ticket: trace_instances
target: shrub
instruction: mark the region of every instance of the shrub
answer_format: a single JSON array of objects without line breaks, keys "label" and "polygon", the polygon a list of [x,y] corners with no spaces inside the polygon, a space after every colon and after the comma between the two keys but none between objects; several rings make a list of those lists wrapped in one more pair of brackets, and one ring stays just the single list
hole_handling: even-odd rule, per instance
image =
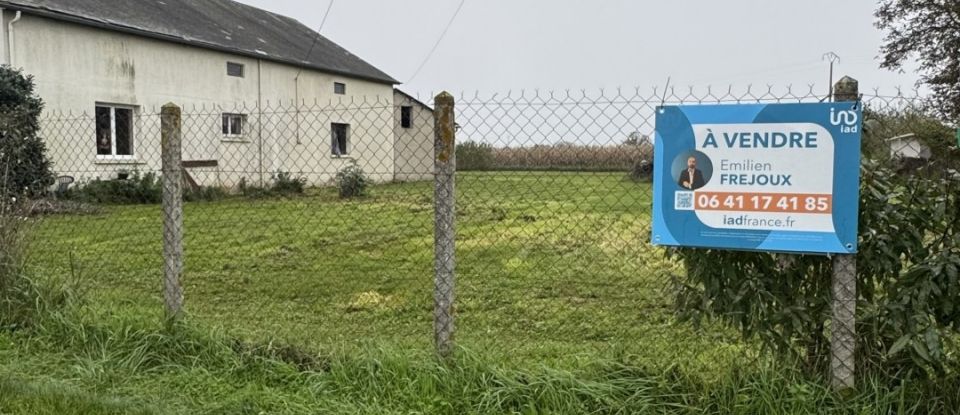
[{"label": "shrub", "polygon": [[465,141],[456,145],[456,149],[457,169],[463,171],[480,171],[489,170],[494,166],[493,159],[493,148],[490,144]]},{"label": "shrub", "polygon": [[[66,199],[77,202],[92,204],[124,205],[143,204],[158,204],[162,202],[163,189],[162,184],[162,178],[151,172],[143,174],[135,172],[125,179],[105,180],[97,179],[72,187],[62,197]],[[211,201],[220,200],[228,197],[227,191],[222,188],[214,186],[202,186],[196,189],[187,186],[183,190],[183,200],[188,201]]]},{"label": "shrub", "polygon": [[354,161],[352,164],[338,172],[335,179],[339,194],[341,198],[348,198],[357,197],[365,195],[369,182],[368,178],[362,169]]},{"label": "shrub", "polygon": [[654,165],[653,160],[642,159],[634,162],[629,174],[629,179],[635,182],[652,182]]},{"label": "shrub", "polygon": [[240,180],[237,186],[237,191],[242,195],[246,197],[257,198],[257,197],[266,196],[267,192],[263,187],[249,184],[247,178],[243,176]]},{"label": "shrub", "polygon": [[295,177],[289,172],[278,171],[272,177],[273,181],[270,190],[272,194],[280,195],[303,194],[306,187],[307,179],[302,177]]},{"label": "shrub", "polygon": [[65,198],[82,202],[116,205],[157,204],[163,200],[163,185],[157,175],[153,173],[140,174],[139,172],[133,172],[128,179],[106,180],[98,179],[81,184],[72,188],[65,193]]},{"label": "shrub", "polygon": [[[942,376],[958,369],[956,344],[952,342],[960,328],[960,308],[956,304],[960,288],[960,177],[953,175],[944,176],[900,174],[892,164],[866,160],[862,168],[859,249],[857,275],[858,297],[858,365],[861,369],[897,378]],[[782,355],[800,358],[812,374],[825,369],[829,359],[827,333],[829,327],[832,265],[826,257],[808,255],[787,258],[775,254],[683,249],[672,254],[684,260],[688,273],[678,279],[677,304],[684,319],[695,321],[714,315],[738,328],[744,337],[758,337],[766,346]]]},{"label": "shrub", "polygon": [[159,204],[162,200],[162,184],[160,178],[153,172],[143,174],[134,171],[128,179],[104,180],[97,179],[74,187],[68,190],[64,196],[65,198],[82,202],[104,204]]},{"label": "shrub", "polygon": [[[880,161],[892,161],[898,164],[892,165],[902,171],[909,171],[913,173],[941,175],[948,170],[960,168],[960,149],[957,148],[956,129],[927,114],[927,111],[915,108],[901,109],[886,108],[874,109],[867,107],[865,111],[865,117],[869,117],[865,129],[863,152],[872,159]],[[912,134],[912,139],[930,150],[929,159],[891,160],[892,150],[903,150],[891,148],[890,138]]]},{"label": "shrub", "polygon": [[50,162],[46,156],[46,148],[39,135],[39,117],[43,108],[43,102],[34,92],[33,78],[7,66],[0,66],[0,163],[7,172],[0,176],[4,181],[0,186],[4,191],[4,197],[33,196],[41,193],[55,181],[50,166]]}]

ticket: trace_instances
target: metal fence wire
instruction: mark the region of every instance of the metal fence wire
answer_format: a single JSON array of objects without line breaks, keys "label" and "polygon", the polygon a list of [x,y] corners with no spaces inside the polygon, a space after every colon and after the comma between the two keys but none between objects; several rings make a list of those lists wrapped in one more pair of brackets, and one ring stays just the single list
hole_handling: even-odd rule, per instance
[{"label": "metal fence wire", "polygon": [[[821,102],[828,98],[813,86],[804,88],[624,90],[456,95],[455,99],[456,147],[448,162],[457,183],[442,183],[444,147],[436,147],[439,121],[431,97],[358,97],[326,102],[278,102],[253,104],[180,104],[180,159],[169,153],[165,169],[161,130],[169,129],[160,109],[102,105],[79,112],[46,111],[41,130],[59,180],[38,214],[44,215],[36,235],[45,253],[32,259],[46,273],[82,273],[95,285],[93,306],[106,313],[120,308],[147,316],[173,311],[224,329],[249,341],[279,341],[327,351],[379,346],[430,351],[433,343],[451,340],[433,333],[433,324],[449,325],[443,335],[455,335],[456,346],[516,362],[569,362],[580,356],[629,356],[655,368],[680,363],[694,368],[721,365],[732,367],[754,359],[759,349],[720,324],[696,330],[676,322],[670,280],[684,270],[650,243],[654,114],[659,105],[776,102]],[[869,144],[907,162],[921,162],[930,153],[909,137],[909,124],[879,125],[888,141]],[[885,96],[875,92],[862,98],[869,109],[897,112],[921,108],[921,100],[898,93]],[[446,226],[455,231],[455,249],[437,250],[435,231]],[[452,189],[455,199],[445,223],[436,222],[437,208]],[[182,259],[163,247],[182,224]],[[182,206],[161,196],[181,186]],[[434,280],[438,267],[453,267],[449,280]],[[451,304],[434,303],[445,294]],[[438,253],[450,261],[435,262]]]}]

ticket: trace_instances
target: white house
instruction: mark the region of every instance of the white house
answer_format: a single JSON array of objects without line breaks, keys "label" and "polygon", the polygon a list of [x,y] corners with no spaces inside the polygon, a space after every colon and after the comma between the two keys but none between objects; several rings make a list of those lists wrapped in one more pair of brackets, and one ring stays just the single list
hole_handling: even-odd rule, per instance
[{"label": "white house", "polygon": [[[377,181],[428,177],[433,166],[421,158],[432,157],[432,123],[421,119],[424,105],[396,104],[398,81],[294,19],[228,0],[0,0],[0,61],[33,75],[46,107],[42,132],[57,173],[82,179],[118,177],[132,171],[157,171],[160,167],[159,107],[170,102],[183,108],[183,159],[191,177],[202,184],[235,185],[242,179],[250,181],[268,180],[272,172],[283,171],[306,177],[314,184],[326,184],[340,169],[355,161]],[[403,115],[410,110],[418,128],[403,128]]]}]

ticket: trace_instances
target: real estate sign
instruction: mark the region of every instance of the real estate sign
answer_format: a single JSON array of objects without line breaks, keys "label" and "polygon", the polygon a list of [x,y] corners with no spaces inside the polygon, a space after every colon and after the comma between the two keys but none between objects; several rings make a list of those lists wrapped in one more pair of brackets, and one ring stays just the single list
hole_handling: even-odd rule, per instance
[{"label": "real estate sign", "polygon": [[863,111],[857,102],[835,103],[666,106],[657,109],[656,126],[652,241],[656,245],[804,253],[856,253],[857,247],[860,150]]}]

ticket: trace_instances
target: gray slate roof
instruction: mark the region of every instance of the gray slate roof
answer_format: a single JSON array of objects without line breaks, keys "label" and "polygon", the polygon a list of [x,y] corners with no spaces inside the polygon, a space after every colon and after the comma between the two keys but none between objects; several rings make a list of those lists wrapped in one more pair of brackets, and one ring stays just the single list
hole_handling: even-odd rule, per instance
[{"label": "gray slate roof", "polygon": [[[389,84],[398,84],[395,79],[294,19],[229,0],[0,0],[0,7],[71,22],[258,58]],[[307,56],[315,40],[315,44],[308,60]]]}]

